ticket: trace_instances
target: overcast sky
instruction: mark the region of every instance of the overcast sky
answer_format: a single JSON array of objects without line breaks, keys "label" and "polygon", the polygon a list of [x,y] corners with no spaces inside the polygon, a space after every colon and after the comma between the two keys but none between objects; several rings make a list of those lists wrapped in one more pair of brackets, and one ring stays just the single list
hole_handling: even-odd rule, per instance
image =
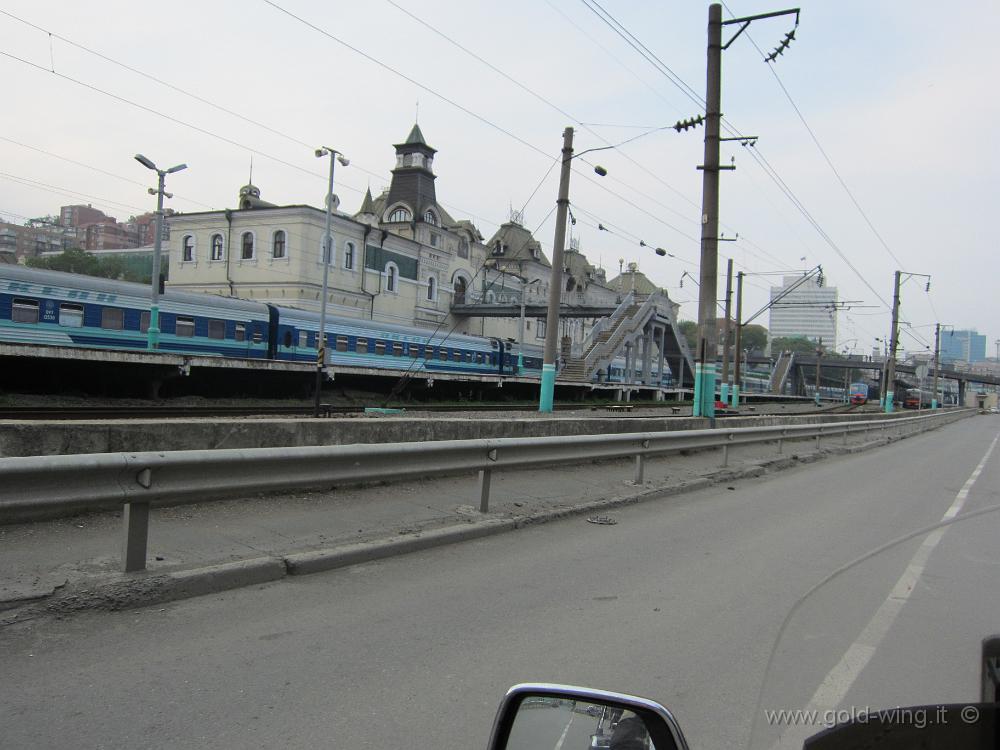
[{"label": "overcast sky", "polygon": [[[156,3],[98,0],[89,3],[0,0],[0,77],[3,99],[0,133],[0,217],[13,221],[56,212],[61,204],[88,202],[121,219],[153,208],[148,172],[131,158],[140,151],[164,167],[185,161],[190,167],[168,181],[178,212],[233,207],[253,161],[253,180],[268,202],[322,205],[326,164],[313,157],[313,144],[327,144],[348,154],[352,165],[336,174],[342,209],[354,213],[367,186],[376,193],[389,183],[395,150],[416,119],[436,155],[437,197],[456,219],[471,218],[487,238],[515,207],[549,253],[558,176],[554,168],[565,125],[576,127],[576,151],[614,144],[699,113],[699,104],[617,35],[584,0],[513,0],[506,2],[260,0]],[[994,0],[891,2],[804,0],[796,39],[772,67],[752,45],[769,53],[794,25],[790,17],[755,22],[723,55],[723,112],[734,132],[759,136],[756,159],[738,144],[725,144],[723,160],[737,166],[721,178],[721,230],[740,239],[719,247],[745,273],[788,272],[822,263],[828,282],[858,306],[839,315],[841,346],[869,351],[875,337],[887,334],[894,270],[933,274],[929,295],[920,278],[903,285],[901,318],[914,328],[900,343],[910,351],[932,342],[935,321],[986,333],[990,357],[1000,336],[996,250],[1000,157],[996,129],[1000,107],[1000,66],[995,50],[1000,8]],[[663,129],[616,149],[584,157],[608,168],[602,179],[581,162],[572,178],[571,195],[582,252],[616,276],[620,260],[631,261],[682,304],[682,317],[695,319],[697,288],[682,273],[697,274],[703,132]],[[601,6],[700,97],[704,95],[707,3],[601,0]],[[756,311],[779,276],[747,277],[745,311]],[[783,3],[730,1],[724,18],[783,9]],[[852,201],[776,80],[776,73],[850,192]],[[676,255],[660,258],[638,241]]]}]

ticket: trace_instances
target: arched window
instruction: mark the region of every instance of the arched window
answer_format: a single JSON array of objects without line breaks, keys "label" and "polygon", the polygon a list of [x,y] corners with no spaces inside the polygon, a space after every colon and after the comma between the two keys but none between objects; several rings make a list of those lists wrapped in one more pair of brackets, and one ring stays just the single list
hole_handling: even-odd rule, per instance
[{"label": "arched window", "polygon": [[411,219],[411,214],[409,210],[404,207],[396,207],[390,214],[387,221],[390,223],[396,223],[409,222]]},{"label": "arched window", "polygon": [[355,267],[355,246],[353,242],[346,242],[344,248],[344,268],[347,270],[353,270]]},{"label": "arched window", "polygon": [[274,232],[272,244],[272,258],[277,259],[282,259],[286,258],[286,234],[284,230],[278,230]]},{"label": "arched window", "polygon": [[454,280],[453,304],[466,304],[467,281],[464,277],[458,276]]},{"label": "arched window", "polygon": [[429,209],[424,212],[423,221],[426,223],[431,224],[435,226],[439,226],[439,222],[436,215],[432,210]]},{"label": "arched window", "polygon": [[387,264],[385,269],[386,283],[385,287],[386,291],[394,293],[398,292],[398,287],[399,283],[398,276],[398,269],[394,263]]},{"label": "arched window", "polygon": [[255,238],[253,232],[246,231],[242,234],[241,241],[241,260],[251,260],[255,258]]},{"label": "arched window", "polygon": [[435,276],[429,276],[427,284],[427,301],[435,301],[437,297],[437,282]]},{"label": "arched window", "polygon": [[320,240],[320,246],[317,258],[317,263],[322,264],[325,259],[331,266],[335,261],[335,246],[336,240],[332,233],[329,238],[330,242],[329,251],[327,248],[327,237],[324,235]]},{"label": "arched window", "polygon": [[182,239],[182,262],[193,262],[195,258],[195,241],[193,235],[184,235]]},{"label": "arched window", "polygon": [[211,260],[215,261],[219,261],[223,259],[224,247],[224,243],[223,236],[219,233],[212,235],[211,242]]}]

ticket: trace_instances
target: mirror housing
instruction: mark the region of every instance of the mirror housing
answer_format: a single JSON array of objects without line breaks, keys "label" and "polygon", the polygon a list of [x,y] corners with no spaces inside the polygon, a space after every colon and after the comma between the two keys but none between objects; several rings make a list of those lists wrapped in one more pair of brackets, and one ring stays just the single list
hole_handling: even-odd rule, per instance
[{"label": "mirror housing", "polygon": [[[544,708],[563,712],[567,719],[563,732],[568,731],[570,724],[579,717],[583,723],[579,730],[590,735],[591,748],[614,750],[689,750],[681,729],[668,709],[653,701],[635,696],[583,687],[544,683],[527,683],[511,686],[502,700],[494,722],[489,745],[490,750],[540,750],[547,745],[541,741],[536,745],[515,740],[517,744],[511,744],[511,733],[519,716],[524,716],[527,708]],[[611,743],[626,734],[632,735],[616,746]],[[621,718],[626,711],[638,718]],[[597,729],[591,734],[589,722]],[[560,722],[556,718],[553,725],[558,728]],[[587,705],[579,708],[578,703]]]}]

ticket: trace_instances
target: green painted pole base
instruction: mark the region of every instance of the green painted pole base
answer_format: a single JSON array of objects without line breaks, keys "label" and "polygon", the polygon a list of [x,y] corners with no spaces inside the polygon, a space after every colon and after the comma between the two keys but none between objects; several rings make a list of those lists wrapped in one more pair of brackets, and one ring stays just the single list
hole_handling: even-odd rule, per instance
[{"label": "green painted pole base", "polygon": [[730,404],[734,407],[739,407],[740,389],[738,385],[733,385],[731,395],[731,400]]},{"label": "green painted pole base", "polygon": [[539,406],[539,412],[549,413],[553,412],[554,390],[556,377],[555,364],[545,363],[542,369]]},{"label": "green painted pole base", "polygon": [[892,413],[894,408],[894,391],[887,391],[885,399],[885,406],[884,404],[885,413]]},{"label": "green painted pole base", "polygon": [[523,374],[524,370],[523,363],[523,354],[519,351],[517,362],[517,370],[518,374]]},{"label": "green painted pole base", "polygon": [[938,402],[937,399],[932,399],[931,406],[931,410],[939,408]]},{"label": "green painted pole base", "polygon": [[160,329],[159,328],[159,311],[157,305],[152,305],[150,311],[150,316],[149,325],[147,331],[147,350],[158,350]]},{"label": "green painted pole base", "polygon": [[710,418],[714,418],[715,414],[716,381],[714,364],[705,364],[697,363],[695,377],[695,392],[693,410],[694,416]]},{"label": "green painted pole base", "polygon": [[730,392],[730,388],[729,384],[724,382],[720,387],[720,401],[725,404],[729,404]]}]

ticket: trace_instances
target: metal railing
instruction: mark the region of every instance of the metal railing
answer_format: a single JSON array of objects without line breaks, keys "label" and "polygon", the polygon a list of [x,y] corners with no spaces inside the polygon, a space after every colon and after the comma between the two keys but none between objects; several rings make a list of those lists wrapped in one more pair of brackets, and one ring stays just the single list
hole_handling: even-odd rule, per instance
[{"label": "metal railing", "polygon": [[948,409],[921,416],[801,425],[527,438],[478,439],[332,446],[91,454],[0,458],[0,523],[113,507],[123,506],[123,569],[127,572],[145,569],[150,504],[197,500],[209,501],[250,493],[273,492],[478,471],[480,511],[488,512],[493,471],[537,466],[577,464],[596,460],[634,457],[634,483],[642,483],[647,456],[689,449],[722,448],[722,464],[726,466],[730,446],[777,441],[779,454],[785,440],[816,439],[843,436],[844,443],[853,433],[905,434],[931,428],[977,413],[969,409]]},{"label": "metal railing", "polygon": [[649,295],[644,301],[635,314],[627,318],[623,318],[611,331],[609,338],[603,342],[596,342],[594,346],[586,352],[583,358],[585,377],[589,375],[599,368],[608,366],[613,360],[624,339],[629,335],[634,333],[644,326],[652,311],[656,306],[656,295]]}]

